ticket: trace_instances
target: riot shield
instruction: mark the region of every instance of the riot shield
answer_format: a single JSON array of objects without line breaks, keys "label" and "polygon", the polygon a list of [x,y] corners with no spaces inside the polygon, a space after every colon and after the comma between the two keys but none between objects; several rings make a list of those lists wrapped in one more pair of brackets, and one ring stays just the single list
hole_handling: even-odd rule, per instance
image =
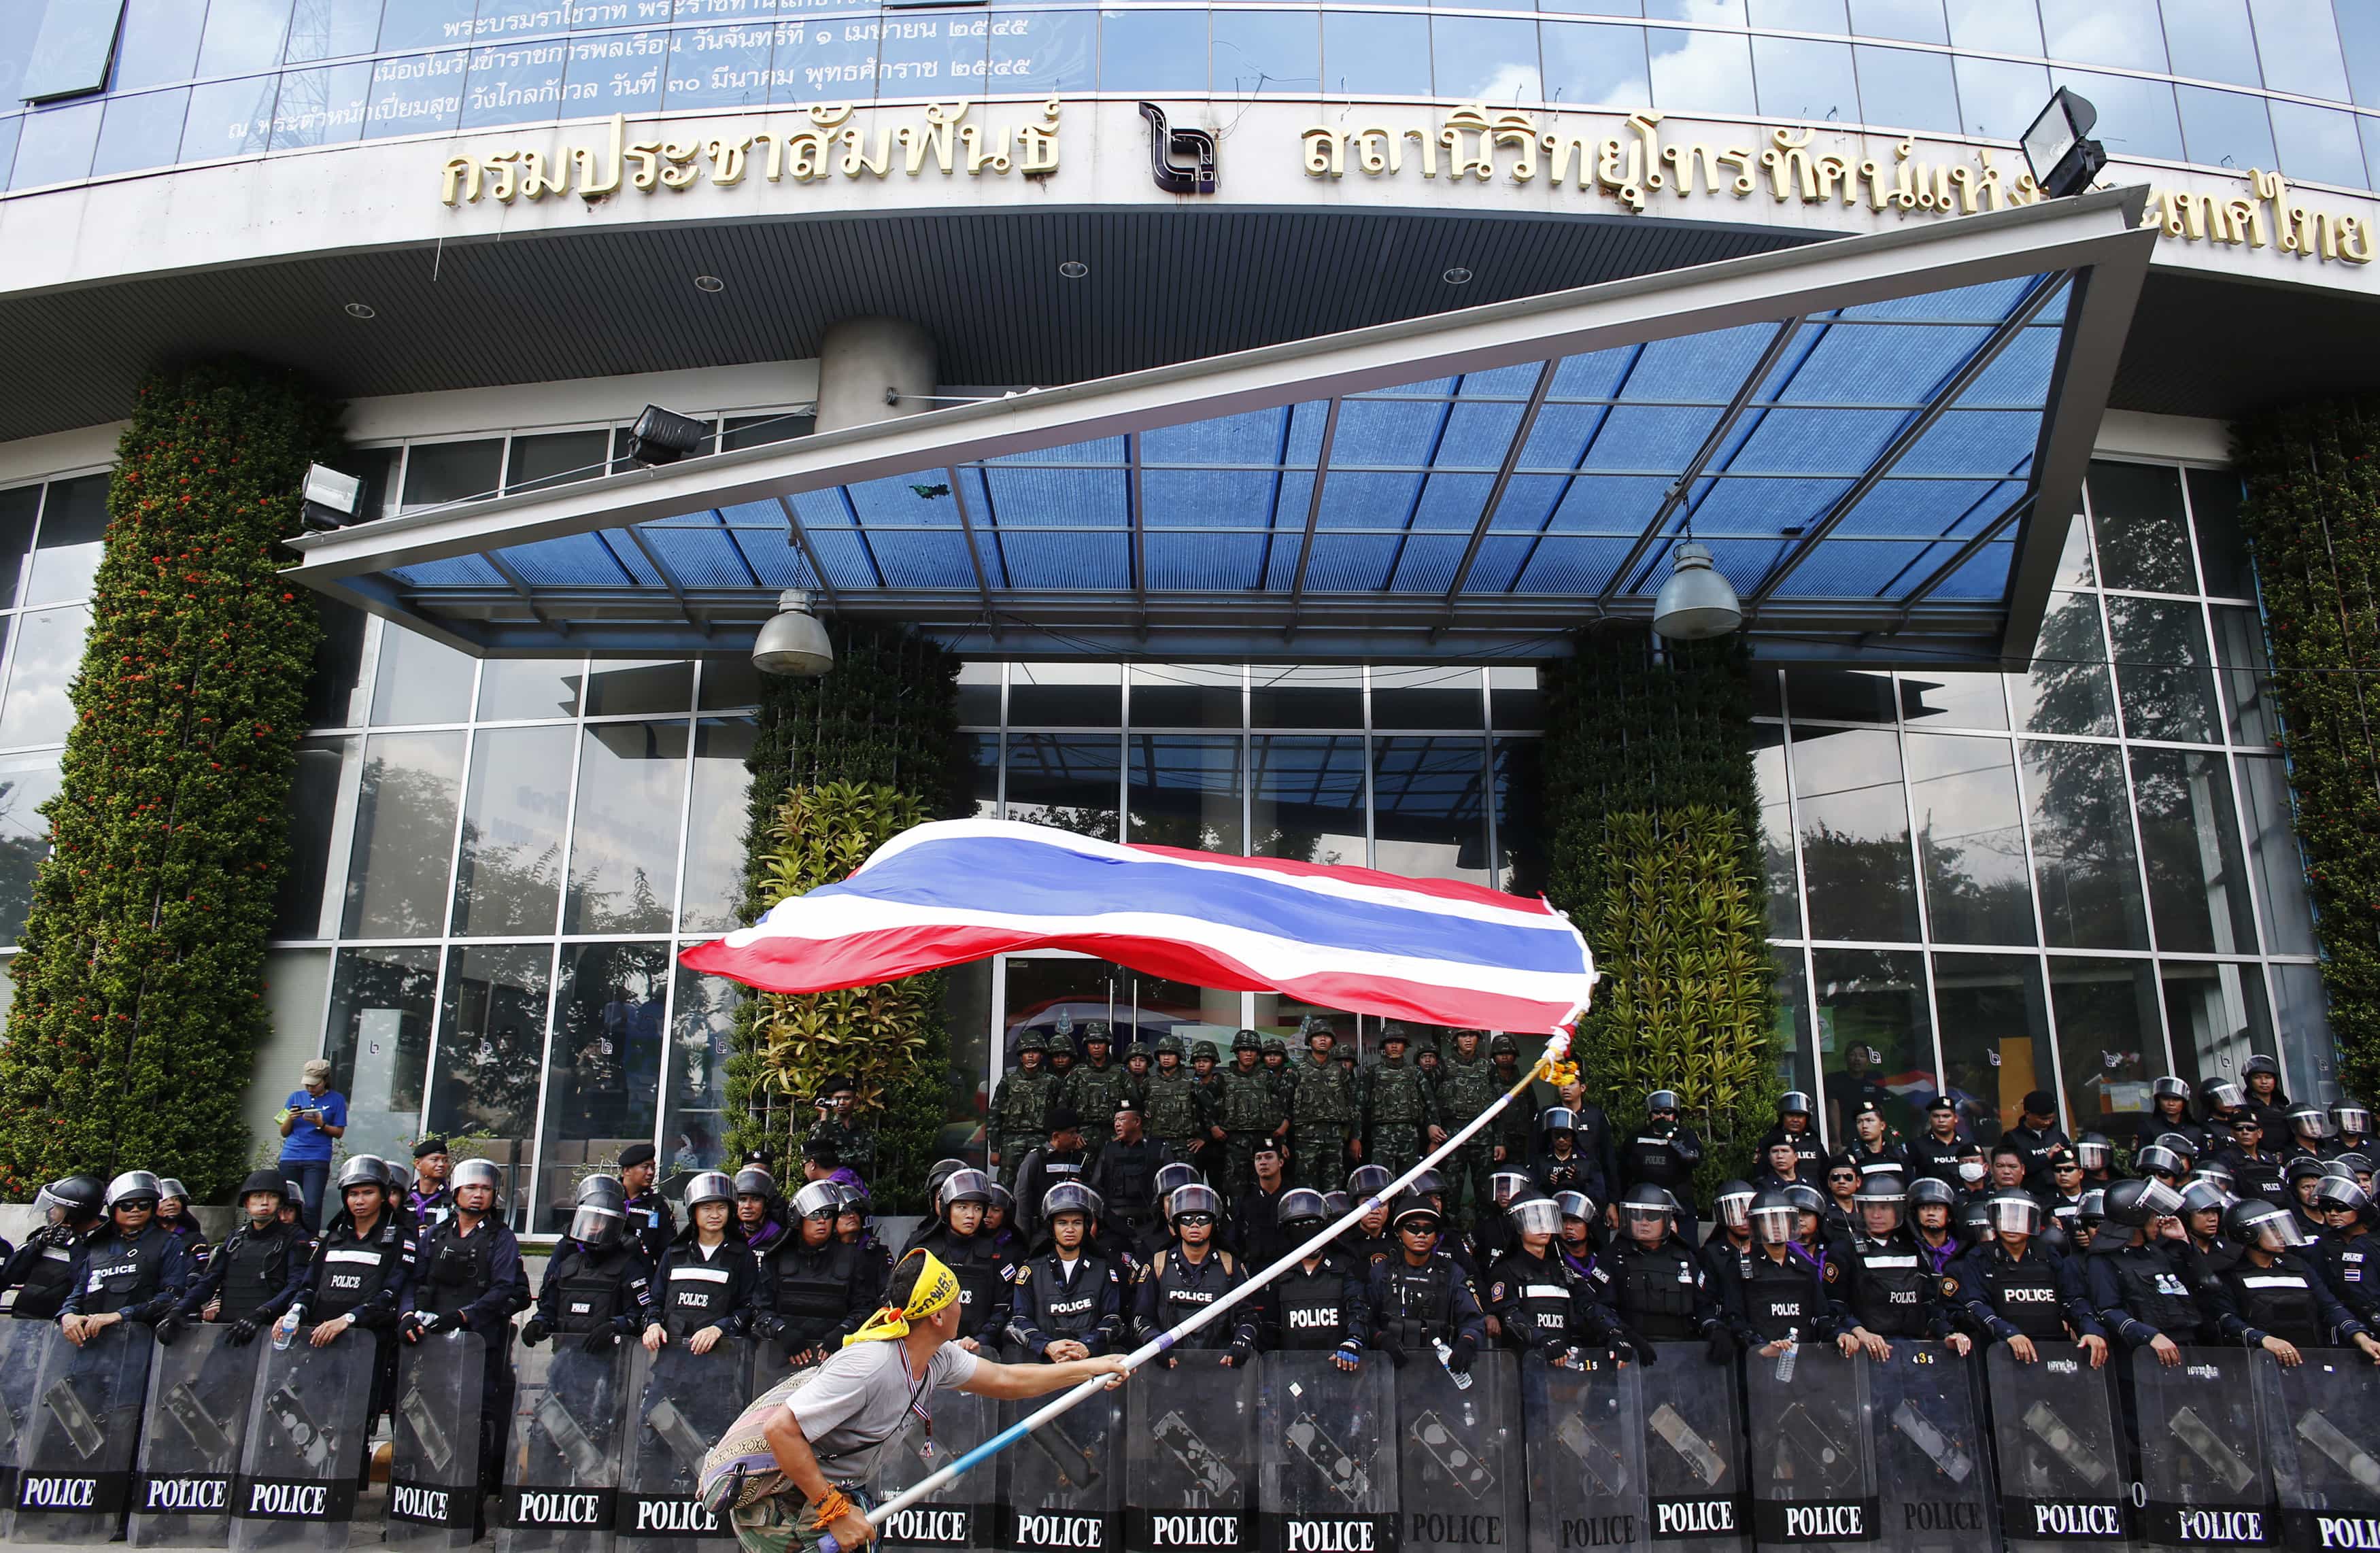
[{"label": "riot shield", "polygon": [[[400,1347],[391,1408],[393,1435],[384,1542],[395,1546],[461,1548],[474,1540],[481,1494],[481,1445],[488,1340],[478,1332],[456,1330],[431,1334]],[[509,1342],[508,1329],[496,1341]]]},{"label": "riot shield", "polygon": [[[992,1469],[971,1471],[910,1508],[888,1519],[880,1529],[879,1543],[886,1550],[983,1550],[990,1547],[997,1533],[994,1502],[998,1475]],[[876,1486],[880,1500],[888,1499],[991,1438],[998,1428],[999,1403],[946,1387],[929,1395],[931,1429],[912,1428],[880,1459]],[[1146,1369],[1125,1389],[1128,1394],[1151,1376]]]},{"label": "riot shield", "polygon": [[[1000,1456],[996,1547],[1023,1553],[1051,1549],[1102,1553],[1119,1547],[1123,1527],[1124,1397],[1118,1391],[1102,1391],[1026,1437]],[[1001,1426],[1012,1426],[1044,1404],[1039,1401],[1002,1403]]]},{"label": "riot shield", "polygon": [[521,1350],[516,1365],[514,1419],[496,1510],[490,1518],[499,1553],[602,1553],[613,1542],[624,1431],[619,1427],[626,1399],[625,1377],[636,1345],[627,1343],[598,1355],[582,1352],[578,1336],[562,1334],[538,1347]]},{"label": "riot shield", "polygon": [[1140,1371],[1126,1389],[1127,1422],[1124,1547],[1132,1553],[1160,1553],[1160,1549],[1252,1550],[1256,1547],[1255,1452],[1257,1377],[1254,1365],[1226,1368],[1213,1350],[1182,1353],[1174,1368],[1155,1363]]},{"label": "riot shield", "polygon": [[2263,1438],[2276,1486],[2281,1547],[2310,1549],[2380,1549],[2380,1374],[2359,1351],[2305,1350],[2301,1365],[2285,1368],[2269,1353],[2250,1354],[2263,1425]]},{"label": "riot shield", "polygon": [[1736,1553],[1750,1528],[1755,1506],[1748,1488],[1739,1427],[1739,1383],[1734,1365],[1710,1363],[1702,1343],[1658,1344],[1658,1365],[1639,1375],[1644,1412],[1640,1450],[1645,1480],[1646,1517],[1651,1538],[1686,1553]]},{"label": "riot shield", "polygon": [[634,1405],[625,1432],[616,1534],[618,1547],[637,1553],[694,1553],[735,1546],[734,1527],[705,1511],[695,1494],[704,1456],[750,1400],[746,1389],[753,1371],[748,1341],[724,1339],[705,1354],[693,1354],[684,1339],[674,1339],[656,1354],[638,1346],[632,1355],[626,1391]]},{"label": "riot shield", "polygon": [[1396,1371],[1399,1527],[1396,1546],[1409,1553],[1444,1553],[1465,1548],[1484,1553],[1523,1553],[1527,1523],[1517,1356],[1506,1350],[1480,1353],[1466,1377],[1457,1377],[1433,1358],[1408,1363]]},{"label": "riot shield", "polygon": [[1871,1540],[1876,1535],[1876,1489],[1871,1435],[1867,1424],[1867,1376],[1862,1361],[1846,1358],[1824,1341],[1804,1341],[1777,1357],[1764,1357],[1755,1349],[1743,1360],[1755,1537],[1757,1547],[1839,1548]]},{"label": "riot shield", "polygon": [[2143,1492],[2142,1540],[2155,1548],[2265,1547],[2273,1541],[2272,1485],[2255,1404],[2251,1354],[2243,1349],[2182,1349],[2182,1364],[2169,1368],[2160,1364],[2153,1351],[2135,1349],[2130,1365]]},{"label": "riot shield", "polygon": [[264,1343],[254,1341],[237,1347],[226,1342],[226,1325],[193,1327],[153,1357],[137,1465],[132,1485],[128,1538],[135,1547],[223,1546],[229,1537],[230,1496]]},{"label": "riot shield", "polygon": [[50,1321],[0,1317],[0,1535],[6,1535],[14,1519],[19,1465],[24,1449],[30,1442],[36,1407],[37,1388],[48,1343],[58,1336],[56,1325]]},{"label": "riot shield", "polygon": [[1940,1343],[1893,1338],[1886,1361],[1865,1361],[1873,1456],[1876,1474],[1878,1535],[1898,1553],[1973,1553],[1992,1536],[1997,1506],[1980,1398],[1973,1365]]},{"label": "riot shield", "polygon": [[2011,1553],[2050,1553],[2072,1544],[2098,1548],[2129,1548],[2128,1481],[2122,1437],[2106,1373],[2093,1370],[2078,1346],[2038,1342],[2036,1363],[2017,1363],[2006,1342],[1994,1342],[1986,1352],[1985,1375],[1998,1467],[2003,1545]]},{"label": "riot shield", "polygon": [[154,1341],[152,1328],[146,1324],[119,1321],[77,1348],[49,1323],[34,1391],[30,1429],[23,1448],[12,1539],[19,1542],[70,1544],[107,1542],[122,1528]]},{"label": "riot shield", "polygon": [[[1396,1367],[1387,1354],[1373,1352],[1352,1376],[1336,1368],[1329,1353],[1288,1352],[1262,1354],[1258,1370],[1259,1533],[1264,1553],[1366,1553],[1393,1547],[1399,1501],[1397,1461],[1387,1446],[1396,1430]],[[1407,1365],[1437,1364],[1433,1356],[1409,1358]]]},{"label": "riot shield", "polygon": [[1582,1369],[1553,1367],[1533,1353],[1520,1365],[1521,1410],[1527,1459],[1530,1553],[1576,1553],[1583,1548],[1625,1550],[1651,1547],[1643,1471],[1644,1425],[1640,1365],[1622,1365],[1600,1353],[1588,1354]]},{"label": "riot shield", "polygon": [[251,1401],[238,1476],[234,1485],[230,1547],[237,1550],[344,1545],[361,1478],[374,1380],[382,1351],[370,1332],[351,1328],[322,1348],[311,1346],[307,1327],[284,1349],[266,1348]]}]

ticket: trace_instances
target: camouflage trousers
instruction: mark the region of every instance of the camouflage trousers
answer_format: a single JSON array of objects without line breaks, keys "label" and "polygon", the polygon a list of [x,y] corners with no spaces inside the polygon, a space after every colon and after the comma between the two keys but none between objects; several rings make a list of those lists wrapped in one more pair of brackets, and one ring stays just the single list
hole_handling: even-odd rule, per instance
[{"label": "camouflage trousers", "polygon": [[[746,1553],[818,1553],[824,1528],[818,1522],[812,1507],[797,1492],[791,1491],[767,1496],[732,1511],[732,1523],[737,1542]],[[854,1509],[864,1514],[876,1502],[864,1489],[854,1486],[845,1492]]]},{"label": "camouflage trousers", "polygon": [[1293,1129],[1290,1139],[1291,1150],[1288,1171],[1292,1185],[1326,1193],[1343,1188],[1346,1172],[1345,1152],[1346,1130],[1332,1125]]},{"label": "camouflage trousers", "polygon": [[1427,1151],[1419,1122],[1402,1124],[1384,1123],[1376,1126],[1373,1135],[1367,1142],[1364,1163],[1378,1165],[1388,1171],[1393,1179],[1410,1170]]},{"label": "camouflage trousers", "polygon": [[1467,1228],[1477,1223],[1483,1216],[1495,1212],[1489,1178],[1494,1168],[1491,1146],[1474,1141],[1454,1151],[1437,1169],[1445,1184],[1444,1206],[1449,1218]]},{"label": "camouflage trousers", "polygon": [[1221,1146],[1220,1181],[1217,1184],[1226,1198],[1234,1201],[1255,1190],[1257,1184],[1252,1159],[1256,1145],[1262,1134],[1250,1132],[1231,1132]]},{"label": "camouflage trousers", "polygon": [[1013,1189],[1018,1171],[1026,1156],[1047,1140],[1044,1136],[1035,1134],[1018,1134],[1004,1136],[1000,1144],[1001,1161],[995,1178],[999,1184]]}]

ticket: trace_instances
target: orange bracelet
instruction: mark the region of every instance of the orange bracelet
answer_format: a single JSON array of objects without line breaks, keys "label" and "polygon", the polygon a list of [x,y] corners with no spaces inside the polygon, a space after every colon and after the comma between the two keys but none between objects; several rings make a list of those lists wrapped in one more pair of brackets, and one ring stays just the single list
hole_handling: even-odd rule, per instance
[{"label": "orange bracelet", "polygon": [[825,1496],[811,1504],[817,1524],[822,1527],[829,1526],[851,1513],[853,1507],[847,1497],[840,1490],[830,1486]]}]

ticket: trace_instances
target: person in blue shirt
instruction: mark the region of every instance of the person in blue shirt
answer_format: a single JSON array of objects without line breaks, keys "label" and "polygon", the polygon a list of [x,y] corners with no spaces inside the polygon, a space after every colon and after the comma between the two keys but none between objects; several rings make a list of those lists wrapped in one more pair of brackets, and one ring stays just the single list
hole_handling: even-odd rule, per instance
[{"label": "person in blue shirt", "polygon": [[303,1194],[300,1220],[310,1235],[320,1233],[322,1201],[328,1182],[334,1141],[344,1134],[348,1121],[346,1099],[330,1088],[331,1068],[328,1062],[319,1059],[308,1062],[302,1071],[302,1087],[289,1096],[278,1119],[284,1143],[279,1161],[284,1176],[299,1183]]}]

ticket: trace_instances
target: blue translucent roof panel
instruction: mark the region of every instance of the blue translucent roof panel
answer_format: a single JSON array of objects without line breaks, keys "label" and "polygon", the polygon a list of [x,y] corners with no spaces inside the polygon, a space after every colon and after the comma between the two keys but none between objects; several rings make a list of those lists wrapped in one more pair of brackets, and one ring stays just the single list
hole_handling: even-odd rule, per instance
[{"label": "blue translucent roof panel", "polygon": [[730,531],[735,544],[764,589],[779,589],[789,587],[814,588],[820,586],[816,573],[787,530],[781,527],[773,529],[738,528]]},{"label": "blue translucent roof panel", "polygon": [[1958,518],[1998,488],[1996,482],[1927,480],[1886,479],[1877,482],[1844,517],[1834,532],[1843,538],[1935,538],[1949,532]]},{"label": "blue translucent roof panel", "polygon": [[1625,540],[1548,537],[1541,541],[1509,589],[1520,593],[1576,595],[1599,593],[1625,556],[1630,543]]},{"label": "blue translucent roof panel", "polygon": [[1548,395],[1550,401],[1594,401],[1613,398],[1645,347],[1632,346],[1567,357],[1561,360]]},{"label": "blue translucent roof panel", "polygon": [[1130,561],[1131,537],[1126,533],[1047,532],[1010,530],[1002,537],[1013,586],[1026,589],[1073,590],[1092,589],[1129,591],[1133,584]]},{"label": "blue translucent roof panel", "polygon": [[1505,368],[1464,374],[1458,394],[1465,399],[1488,397],[1524,400],[1533,393],[1542,369],[1538,363],[1526,363]]},{"label": "blue translucent roof panel", "polygon": [[1319,518],[1320,528],[1402,529],[1425,478],[1417,474],[1335,469],[1325,479]]},{"label": "blue translucent roof panel", "polygon": [[1128,527],[1128,476],[1123,468],[1036,468],[997,465],[985,471],[990,498],[990,520],[1003,528],[1032,527]]},{"label": "blue translucent roof panel", "polygon": [[1001,455],[986,462],[995,467],[1026,464],[1103,465],[1121,466],[1126,461],[1125,438],[1118,436],[1064,444],[1038,450]]},{"label": "blue translucent roof panel", "polygon": [[704,529],[661,524],[640,525],[649,546],[682,586],[699,588],[729,588],[756,586],[755,578],[727,530],[714,524]]},{"label": "blue translucent roof panel", "polygon": [[467,555],[448,559],[418,563],[394,569],[392,575],[408,587],[507,587],[502,574],[482,555]]},{"label": "blue translucent roof panel", "polygon": [[1169,469],[1150,468],[1143,471],[1144,522],[1149,528],[1260,528],[1269,526],[1272,516],[1275,488],[1281,478],[1274,470],[1219,468]]},{"label": "blue translucent roof panel", "polygon": [[1261,587],[1266,539],[1259,535],[1233,535],[1153,533],[1146,538],[1148,587],[1154,590],[1225,591]]},{"label": "blue translucent roof panel", "polygon": [[1316,537],[1306,583],[1309,590],[1319,592],[1366,592],[1382,588],[1390,572],[1402,540],[1395,536],[1328,534]]},{"label": "blue translucent roof panel", "polygon": [[602,538],[616,561],[638,585],[645,587],[663,587],[663,578],[639,549],[628,530],[615,528],[602,531]]},{"label": "blue translucent roof panel", "polygon": [[1711,482],[1710,491],[1692,509],[1692,523],[1698,535],[1731,534],[1779,537],[1789,528],[1804,528],[1815,521],[1852,485],[1850,479],[1796,479],[1733,478]]},{"label": "blue translucent roof panel", "polygon": [[1920,322],[1996,322],[2010,314],[2041,277],[2028,276],[1922,293],[1842,309],[1841,317]]},{"label": "blue translucent roof panel", "polygon": [[840,588],[865,589],[884,586],[866,539],[856,530],[814,532],[811,540],[832,581]]},{"label": "blue translucent roof panel", "polygon": [[1754,425],[1739,447],[1718,464],[1726,472],[1745,474],[1853,473],[1864,470],[1907,424],[1914,412],[1896,409],[1822,409],[1777,406],[1745,416]]},{"label": "blue translucent roof panel", "polygon": [[1586,457],[1585,467],[1613,470],[1682,472],[1723,414],[1723,406],[1659,407],[1625,405],[1615,407]]},{"label": "blue translucent roof panel", "polygon": [[958,528],[960,520],[949,471],[929,468],[914,476],[902,476],[848,485],[843,488],[861,524],[872,528],[882,526]]},{"label": "blue translucent roof panel", "polygon": [[1384,398],[1411,398],[1441,399],[1452,396],[1456,393],[1460,380],[1452,375],[1423,380],[1347,396],[1350,403],[1359,400]]},{"label": "blue translucent roof panel", "polygon": [[[2006,593],[2016,548],[2012,541],[1998,540],[1986,544],[1946,579],[1931,597],[1947,601],[1991,601],[2000,600]],[[1945,557],[1934,564],[1943,564],[1949,558]]]},{"label": "blue translucent roof panel", "polygon": [[1410,467],[1427,462],[1451,407],[1445,400],[1362,400],[1350,398],[1342,406],[1330,458],[1333,467]]},{"label": "blue translucent roof panel", "polygon": [[1652,520],[1670,482],[1658,478],[1583,476],[1573,479],[1547,525],[1551,532],[1636,535]]},{"label": "blue translucent roof panel", "polygon": [[1466,591],[1475,594],[1497,594],[1509,592],[1539,541],[1533,537],[1490,533],[1482,542],[1467,581]]},{"label": "blue translucent roof panel", "polygon": [[1782,404],[1920,406],[1991,334],[1987,327],[1855,324],[1827,325],[1822,338],[1791,380],[1777,386],[1775,396]]},{"label": "blue translucent roof panel", "polygon": [[1449,417],[1433,463],[1436,467],[1463,467],[1491,470],[1501,466],[1524,414],[1521,404],[1501,401],[1482,403],[1458,402]]},{"label": "blue translucent roof panel", "polygon": [[1844,540],[1821,547],[1778,588],[1778,597],[1791,599],[1826,598],[1872,598],[1885,596],[1887,588],[1930,548],[1919,541],[1876,540]]},{"label": "blue translucent roof panel", "polygon": [[1538,530],[1571,483],[1568,476],[1515,474],[1507,485],[1489,527],[1492,531],[1520,528]]},{"label": "blue translucent roof panel", "polygon": [[1973,411],[1954,409],[1945,413],[1893,467],[1895,475],[2006,475],[2032,455],[2043,427],[2039,413],[2014,411]]},{"label": "blue translucent roof panel", "polygon": [[1548,401],[1542,408],[1526,439],[1516,467],[1532,470],[1569,470],[1576,467],[1591,440],[1609,414],[1608,407],[1599,405],[1562,404]]},{"label": "blue translucent roof panel", "polygon": [[1417,534],[1407,541],[1390,583],[1391,592],[1442,593],[1452,581],[1467,544],[1467,536],[1448,534]]},{"label": "blue translucent roof panel", "polygon": [[2062,331],[2053,325],[2037,324],[2019,332],[1956,401],[1961,407],[2019,407],[2030,409],[2046,402],[2055,372]]},{"label": "blue translucent roof panel", "polygon": [[1618,396],[1630,401],[1728,402],[1776,337],[1779,324],[1759,323],[1650,343]]},{"label": "blue translucent roof panel", "polygon": [[1270,465],[1280,461],[1293,412],[1292,406],[1189,422],[1176,427],[1155,428],[1139,434],[1139,454],[1144,465],[1183,464],[1236,466]]},{"label": "blue translucent roof panel", "polygon": [[878,530],[869,535],[870,547],[890,588],[972,588],[974,576],[964,537],[954,529],[944,533],[910,530]]},{"label": "blue translucent roof panel", "polygon": [[525,582],[533,587],[592,588],[635,586],[635,580],[624,569],[600,537],[591,533],[547,540],[504,549],[497,553]]},{"label": "blue translucent roof panel", "polygon": [[1482,509],[1494,483],[1493,476],[1482,473],[1442,473],[1430,476],[1414,512],[1411,526],[1415,530],[1457,530],[1467,534],[1477,524]]}]

